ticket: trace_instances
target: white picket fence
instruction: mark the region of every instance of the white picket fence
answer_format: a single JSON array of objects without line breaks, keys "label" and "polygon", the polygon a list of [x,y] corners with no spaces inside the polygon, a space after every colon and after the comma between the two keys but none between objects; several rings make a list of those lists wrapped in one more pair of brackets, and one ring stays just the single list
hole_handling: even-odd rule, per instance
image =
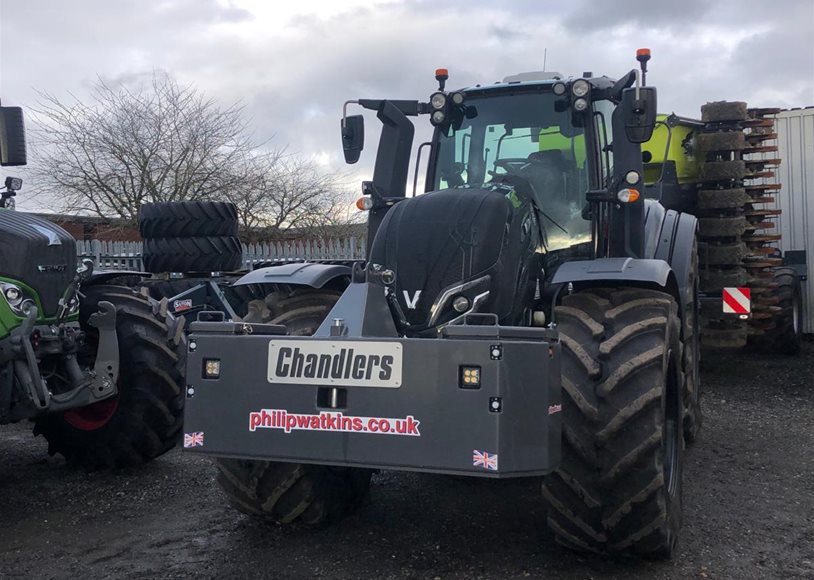
[{"label": "white picket fence", "polygon": [[[326,259],[335,260],[365,259],[365,240],[354,237],[336,239],[314,239],[248,244],[243,244],[243,266],[250,270],[257,264],[265,262],[297,259],[316,260]],[[98,269],[142,270],[142,242],[132,242],[88,240],[86,241],[77,241],[77,250],[79,258],[91,258]]]}]

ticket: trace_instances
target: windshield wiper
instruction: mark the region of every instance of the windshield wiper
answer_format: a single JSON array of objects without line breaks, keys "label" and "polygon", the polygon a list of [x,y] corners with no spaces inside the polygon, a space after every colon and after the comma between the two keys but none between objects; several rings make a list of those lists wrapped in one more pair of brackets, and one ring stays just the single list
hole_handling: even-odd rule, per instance
[{"label": "windshield wiper", "polygon": [[566,234],[570,235],[568,231],[549,215],[540,208],[536,200],[538,199],[534,187],[529,179],[523,176],[509,173],[499,174],[492,172],[493,180],[489,183],[505,183],[520,191],[517,187],[523,187],[523,184],[531,191],[526,193],[529,201],[538,212]]},{"label": "windshield wiper", "polygon": [[557,227],[561,230],[567,235],[570,235],[568,231],[561,225],[555,220],[541,209],[537,206],[537,211],[546,218]]}]

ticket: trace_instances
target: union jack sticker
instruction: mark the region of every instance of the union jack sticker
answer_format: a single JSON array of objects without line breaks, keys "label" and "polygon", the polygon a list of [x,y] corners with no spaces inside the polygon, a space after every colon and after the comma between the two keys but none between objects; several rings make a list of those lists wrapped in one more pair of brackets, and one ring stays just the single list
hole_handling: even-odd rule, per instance
[{"label": "union jack sticker", "polygon": [[195,432],[191,433],[184,433],[184,442],[183,444],[184,448],[191,448],[205,445],[204,444],[204,432]]},{"label": "union jack sticker", "polygon": [[480,451],[478,450],[473,450],[473,467],[481,467],[487,470],[491,470],[498,471],[498,455]]}]

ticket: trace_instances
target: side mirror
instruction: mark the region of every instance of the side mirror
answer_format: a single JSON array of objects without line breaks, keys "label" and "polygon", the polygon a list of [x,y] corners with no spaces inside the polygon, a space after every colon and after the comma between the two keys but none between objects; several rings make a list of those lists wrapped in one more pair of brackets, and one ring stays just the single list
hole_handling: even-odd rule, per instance
[{"label": "side mirror", "polygon": [[623,118],[626,136],[631,143],[643,143],[649,141],[655,128],[657,113],[657,96],[655,87],[639,87],[637,100],[636,95],[637,88],[627,88],[622,91],[622,98]]},{"label": "side mirror", "polygon": [[346,116],[341,123],[341,133],[344,156],[347,164],[353,164],[357,162],[364,147],[364,117],[361,115]]},{"label": "side mirror", "polygon": [[27,161],[26,156],[26,148],[24,122],[22,108],[18,107],[0,107],[0,165],[5,166],[15,166],[26,165]]}]

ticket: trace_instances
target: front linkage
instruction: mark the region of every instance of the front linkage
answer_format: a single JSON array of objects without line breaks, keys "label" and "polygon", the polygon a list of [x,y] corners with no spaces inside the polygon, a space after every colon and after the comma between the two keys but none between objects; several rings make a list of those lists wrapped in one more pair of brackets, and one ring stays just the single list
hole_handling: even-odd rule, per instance
[{"label": "front linkage", "polygon": [[169,314],[166,300],[156,301],[128,286],[99,283],[111,278],[104,274],[94,278],[90,264],[84,264],[62,296],[56,318],[44,319],[32,303],[19,323],[0,342],[0,424],[29,419],[35,422],[34,433],[47,439],[49,454],[62,454],[69,463],[91,470],[138,465],[159,456],[174,446],[181,429],[183,398],[181,387],[185,347],[184,320]]},{"label": "front linkage", "polygon": [[[92,263],[86,262],[79,270],[60,301],[59,313],[55,321],[45,325],[40,319],[38,308],[32,303],[25,312],[25,319],[0,342],[0,423],[14,422],[48,413],[56,413],[97,403],[116,395],[119,370],[119,357],[116,324],[117,317],[114,305],[106,301],[98,303],[99,311],[91,315],[87,321],[99,332],[98,348],[92,368],[83,368],[79,362],[79,354],[84,345],[85,335],[77,321],[65,322],[65,318],[74,317],[80,303],[79,288],[92,274]],[[45,358],[55,365],[49,376],[58,374],[57,366],[61,367],[59,376],[63,384],[62,391],[54,393],[43,373],[40,365]]]}]

